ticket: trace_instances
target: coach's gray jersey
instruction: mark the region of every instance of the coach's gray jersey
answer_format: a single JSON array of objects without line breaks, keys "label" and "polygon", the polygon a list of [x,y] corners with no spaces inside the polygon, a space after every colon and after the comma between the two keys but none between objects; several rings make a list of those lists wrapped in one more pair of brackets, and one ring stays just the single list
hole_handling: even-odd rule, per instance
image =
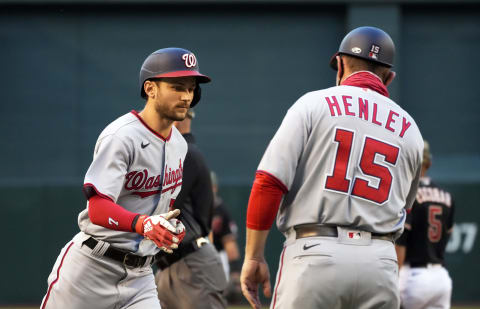
[{"label": "coach's gray jersey", "polygon": [[[107,197],[127,210],[132,212],[150,215],[168,212],[169,208],[180,191],[182,182],[183,164],[187,149],[187,144],[177,129],[173,126],[169,136],[165,139],[147,126],[136,112],[132,112],[120,117],[107,126],[100,135],[95,146],[93,160],[85,176],[84,186],[92,186],[99,195]],[[106,241],[118,248],[122,248],[134,252],[138,255],[152,255],[159,251],[156,245],[151,241],[133,232],[123,232],[109,229],[92,223],[88,217],[88,201],[87,208],[80,213],[78,219],[80,230],[98,239]],[[112,225],[118,224],[114,219],[110,218],[108,222]]]},{"label": "coach's gray jersey", "polygon": [[410,115],[390,99],[368,89],[350,86],[339,86],[308,93],[299,99],[288,111],[280,127],[271,141],[259,165],[258,170],[271,174],[283,183],[288,190],[282,201],[277,218],[277,224],[280,231],[284,232],[291,227],[302,224],[311,223],[346,226],[376,233],[402,232],[406,213],[405,208],[410,207],[414,200],[419,178],[423,147],[423,139],[416,124]]}]

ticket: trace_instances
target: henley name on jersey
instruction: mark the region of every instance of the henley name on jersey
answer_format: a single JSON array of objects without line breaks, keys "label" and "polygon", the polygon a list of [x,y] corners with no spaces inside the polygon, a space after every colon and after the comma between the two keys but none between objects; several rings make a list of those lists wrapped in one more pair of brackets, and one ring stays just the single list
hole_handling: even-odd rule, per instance
[{"label": "henley name on jersey", "polygon": [[385,128],[390,131],[396,133],[403,138],[406,131],[410,128],[411,124],[405,116],[401,116],[403,121],[396,122],[400,119],[400,114],[394,110],[390,110],[386,119],[381,119],[377,118],[377,113],[378,107],[377,103],[373,103],[361,97],[353,97],[349,95],[325,96],[325,101],[328,105],[330,111],[330,115],[334,117],[341,116],[350,116],[359,118]]}]

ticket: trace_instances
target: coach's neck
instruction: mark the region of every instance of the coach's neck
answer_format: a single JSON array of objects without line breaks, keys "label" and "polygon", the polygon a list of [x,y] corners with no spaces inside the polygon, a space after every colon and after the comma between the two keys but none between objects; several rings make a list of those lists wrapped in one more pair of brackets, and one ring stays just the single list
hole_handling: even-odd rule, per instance
[{"label": "coach's neck", "polygon": [[337,85],[341,85],[343,81],[351,75],[356,72],[363,71],[368,71],[377,76],[378,76],[384,85],[387,86],[392,82],[396,75],[396,73],[389,68],[384,66],[374,64],[373,62],[358,58],[346,55],[336,55],[337,65],[337,75],[336,77]]}]

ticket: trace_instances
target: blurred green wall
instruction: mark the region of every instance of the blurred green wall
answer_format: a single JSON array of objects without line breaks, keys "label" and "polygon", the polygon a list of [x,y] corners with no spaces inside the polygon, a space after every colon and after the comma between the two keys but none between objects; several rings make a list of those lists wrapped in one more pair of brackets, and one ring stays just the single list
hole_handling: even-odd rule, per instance
[{"label": "blurred green wall", "polygon": [[[0,143],[1,147],[0,204],[6,213],[6,232],[1,260],[4,264],[0,293],[0,303],[39,303],[47,288],[46,280],[60,249],[78,230],[77,215],[85,206],[81,188],[97,136],[109,122],[133,109],[141,109],[144,103],[139,97],[138,74],[140,66],[147,55],[157,49],[170,46],[184,47],[196,52],[202,72],[212,77],[213,83],[203,86],[203,97],[193,126],[200,146],[207,156],[210,167],[220,176],[220,191],[239,223],[239,242],[243,248],[246,205],[255,170],[264,150],[290,105],[305,92],[332,86],[336,77],[327,63],[345,33],[353,27],[364,25],[380,26],[391,34],[397,46],[395,66],[398,76],[391,88],[392,97],[413,115],[424,135],[431,143],[434,159],[431,175],[454,194],[457,201],[457,227],[446,258],[454,281],[453,301],[480,301],[474,284],[480,273],[478,262],[480,255],[476,231],[480,217],[479,201],[480,197],[480,105],[477,101],[476,78],[480,65],[476,52],[480,47],[480,7],[477,2],[459,4],[447,1],[443,5],[423,4],[421,0],[384,4],[359,1],[345,2],[314,1],[298,5],[294,1],[244,2],[215,1],[206,5],[195,3],[135,5],[133,1],[117,1],[115,5],[102,1],[90,1],[90,5],[80,5],[75,1],[52,1],[45,5],[22,1],[0,1],[0,101]],[[267,256],[274,279],[283,239],[274,227],[267,248]]]}]

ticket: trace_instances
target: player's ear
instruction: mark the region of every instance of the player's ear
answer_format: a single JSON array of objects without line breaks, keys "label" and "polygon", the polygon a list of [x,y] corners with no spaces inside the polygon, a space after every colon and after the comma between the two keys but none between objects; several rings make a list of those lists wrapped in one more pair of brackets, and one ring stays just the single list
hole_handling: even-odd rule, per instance
[{"label": "player's ear", "polygon": [[384,83],[386,87],[387,86],[394,80],[394,79],[396,75],[396,72],[392,71],[389,71],[389,72],[386,79]]},{"label": "player's ear", "polygon": [[144,83],[144,90],[147,96],[147,98],[151,98],[150,97],[154,98],[156,97],[157,87],[156,83],[154,81],[150,80],[146,80]]}]

